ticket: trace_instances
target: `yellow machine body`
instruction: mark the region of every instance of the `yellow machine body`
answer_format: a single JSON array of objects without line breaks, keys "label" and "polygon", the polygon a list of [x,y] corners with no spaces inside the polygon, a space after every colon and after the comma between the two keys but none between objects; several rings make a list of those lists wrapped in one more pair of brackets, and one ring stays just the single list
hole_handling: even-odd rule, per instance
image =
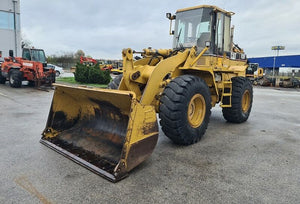
[{"label": "yellow machine body", "polygon": [[263,74],[264,71],[263,68],[258,68],[257,72],[258,73],[254,75],[255,78],[262,77],[263,77],[264,72]]},{"label": "yellow machine body", "polygon": [[[198,54],[196,46],[181,52],[175,52],[174,55],[169,56],[170,50],[145,50],[144,53],[147,53],[142,60],[133,61],[133,53],[135,52],[130,49],[125,49],[122,51],[124,68],[123,77],[118,90],[130,90],[136,93],[137,99],[141,101],[141,103],[155,106],[158,113],[159,105],[159,100],[165,86],[173,79],[184,74],[189,74],[198,76],[204,79],[211,91],[212,105],[213,106],[220,102],[222,107],[227,106],[231,106],[231,104],[223,104],[222,102],[225,97],[231,97],[231,91],[225,96],[223,94],[227,88],[231,88],[231,78],[239,76],[245,77],[245,71],[248,66],[245,60],[232,60],[225,56],[218,56],[204,55],[205,51],[209,48],[205,48]],[[156,57],[153,61],[153,56],[157,53],[165,53],[160,55],[162,57]],[[141,85],[145,86],[141,92]],[[169,57],[164,59],[164,54]]]},{"label": "yellow machine body", "polygon": [[111,73],[115,75],[118,75],[123,73],[123,69],[119,68],[113,68],[112,70],[111,68]]}]

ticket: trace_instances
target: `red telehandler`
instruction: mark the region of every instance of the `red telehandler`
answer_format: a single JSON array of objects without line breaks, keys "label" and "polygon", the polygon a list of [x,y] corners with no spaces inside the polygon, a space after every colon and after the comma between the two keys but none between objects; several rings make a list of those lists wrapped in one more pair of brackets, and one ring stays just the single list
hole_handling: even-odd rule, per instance
[{"label": "red telehandler", "polygon": [[44,50],[40,49],[28,48],[23,48],[22,57],[14,57],[12,49],[9,52],[9,57],[4,58],[4,62],[1,65],[0,80],[0,84],[4,84],[8,80],[11,87],[17,88],[21,87],[23,81],[27,80],[29,83],[29,85],[34,85],[39,88],[42,85],[50,85],[55,82],[55,71],[53,68],[47,67],[47,64],[45,55]]}]

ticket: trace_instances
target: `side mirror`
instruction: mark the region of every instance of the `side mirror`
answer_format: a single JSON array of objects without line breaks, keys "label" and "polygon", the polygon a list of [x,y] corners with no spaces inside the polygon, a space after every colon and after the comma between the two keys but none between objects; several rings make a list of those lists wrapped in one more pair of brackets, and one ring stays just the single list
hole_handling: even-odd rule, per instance
[{"label": "side mirror", "polygon": [[170,19],[168,20],[172,20],[176,19],[176,15],[172,15],[171,13],[166,13],[166,18]]},{"label": "side mirror", "polygon": [[166,18],[170,19],[171,21],[171,15],[172,17],[171,13],[166,13]]}]

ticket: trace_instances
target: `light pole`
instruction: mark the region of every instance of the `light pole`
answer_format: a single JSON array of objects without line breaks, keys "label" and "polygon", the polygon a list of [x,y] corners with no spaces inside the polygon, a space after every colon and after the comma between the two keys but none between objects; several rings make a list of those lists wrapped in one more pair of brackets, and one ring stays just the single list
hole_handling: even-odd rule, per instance
[{"label": "light pole", "polygon": [[276,59],[276,53],[277,51],[277,58],[279,55],[279,50],[284,50],[285,48],[285,46],[272,46],[271,49],[274,50],[275,50],[275,53],[273,61],[273,70],[272,79],[273,81],[275,77],[275,73]]}]

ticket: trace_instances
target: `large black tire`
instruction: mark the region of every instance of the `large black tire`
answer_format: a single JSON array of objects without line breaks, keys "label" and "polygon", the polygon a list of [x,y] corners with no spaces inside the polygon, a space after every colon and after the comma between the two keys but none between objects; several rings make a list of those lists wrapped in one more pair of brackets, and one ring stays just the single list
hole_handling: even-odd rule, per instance
[{"label": "large black tire", "polygon": [[20,88],[22,84],[22,80],[23,76],[22,72],[21,72],[17,69],[12,69],[9,73],[9,83],[11,87],[16,88]]},{"label": "large black tire", "polygon": [[6,80],[6,78],[2,76],[1,71],[1,67],[0,69],[0,84],[5,84]]},{"label": "large black tire", "polygon": [[182,145],[189,145],[199,141],[206,131],[211,113],[211,98],[210,91],[204,80],[196,76],[188,75],[183,75],[176,78],[169,83],[164,90],[160,101],[159,114],[162,129],[166,136],[171,139],[174,143]]},{"label": "large black tire", "polygon": [[54,83],[56,82],[56,76],[57,78],[56,73],[54,74],[53,72],[52,77],[51,81],[52,80],[51,82]]},{"label": "large black tire", "polygon": [[[253,96],[253,90],[251,82],[248,78],[242,77],[234,77],[236,78],[232,78],[232,107],[228,108],[223,108],[222,110],[224,118],[229,122],[236,123],[240,123],[245,122],[248,118],[250,114],[252,106]],[[228,101],[224,101],[226,105],[227,103],[228,105]]]},{"label": "large black tire", "polygon": [[109,83],[107,88],[110,89],[118,89],[119,86],[123,76],[123,74],[121,74],[117,76]]}]

